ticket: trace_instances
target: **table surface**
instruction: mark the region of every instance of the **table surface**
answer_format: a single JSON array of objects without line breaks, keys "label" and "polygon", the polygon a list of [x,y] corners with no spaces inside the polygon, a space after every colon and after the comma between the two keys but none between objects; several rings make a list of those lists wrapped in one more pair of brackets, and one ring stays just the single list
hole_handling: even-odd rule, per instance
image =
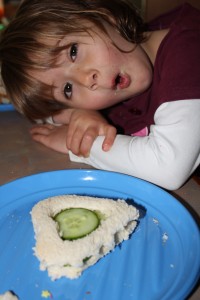
[{"label": "table surface", "polygon": [[[15,111],[7,111],[5,112],[0,112],[0,169],[0,185],[24,176],[30,175],[42,172],[65,169],[91,169],[93,168],[85,164],[75,163],[70,161],[68,156],[51,150],[33,141],[32,140],[29,134],[29,129],[31,128],[31,124],[24,118]],[[172,193],[191,213],[199,225],[200,223],[200,184],[199,179],[193,176],[185,185],[178,190]],[[198,285],[188,299],[189,300],[200,300],[200,288]]]}]

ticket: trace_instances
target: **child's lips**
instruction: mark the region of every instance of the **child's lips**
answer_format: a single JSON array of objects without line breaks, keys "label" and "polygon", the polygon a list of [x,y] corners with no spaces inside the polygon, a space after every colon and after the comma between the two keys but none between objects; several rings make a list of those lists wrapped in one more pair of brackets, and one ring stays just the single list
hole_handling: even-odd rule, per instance
[{"label": "child's lips", "polygon": [[129,87],[131,80],[130,82],[130,78],[127,74],[123,74],[120,79],[120,81],[119,85],[118,85],[120,89],[123,89]]},{"label": "child's lips", "polygon": [[117,75],[114,80],[114,86],[113,84],[114,89],[124,89],[128,87],[129,87],[129,86],[131,82],[131,80],[128,74],[121,74],[121,73]]}]

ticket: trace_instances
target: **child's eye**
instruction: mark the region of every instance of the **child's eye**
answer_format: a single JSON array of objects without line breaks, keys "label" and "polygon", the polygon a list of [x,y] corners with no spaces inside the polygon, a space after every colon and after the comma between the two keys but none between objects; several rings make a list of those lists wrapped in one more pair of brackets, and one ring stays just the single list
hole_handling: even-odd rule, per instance
[{"label": "child's eye", "polygon": [[72,44],[70,50],[70,57],[73,62],[74,62],[77,56],[78,50],[78,45],[76,44]]},{"label": "child's eye", "polygon": [[64,88],[64,94],[67,99],[70,99],[72,96],[72,87],[73,87],[71,83],[67,82]]}]

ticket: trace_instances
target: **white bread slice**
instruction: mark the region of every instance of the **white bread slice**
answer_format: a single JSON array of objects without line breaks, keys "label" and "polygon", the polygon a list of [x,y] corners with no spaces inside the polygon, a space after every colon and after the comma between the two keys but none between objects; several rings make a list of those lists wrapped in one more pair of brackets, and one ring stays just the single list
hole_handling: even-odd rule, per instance
[{"label": "white bread slice", "polygon": [[[48,270],[48,275],[54,280],[64,276],[71,279],[79,277],[83,270],[94,264],[102,257],[114,249],[114,247],[123,241],[128,239],[130,234],[132,233],[137,224],[136,220],[139,218],[139,212],[133,205],[129,205],[123,200],[115,200],[102,198],[74,195],[62,195],[49,198],[39,202],[34,206],[31,212],[35,235],[36,245],[34,249],[34,253],[40,261],[40,270]],[[74,240],[63,240],[59,235],[57,228],[57,224],[53,218],[56,214],[65,209],[70,208],[85,208],[93,211],[97,211],[104,216],[101,221],[99,227],[85,237]]]},{"label": "white bread slice", "polygon": [[5,293],[0,295],[0,300],[18,300],[18,297],[11,292],[10,291],[6,291]]}]

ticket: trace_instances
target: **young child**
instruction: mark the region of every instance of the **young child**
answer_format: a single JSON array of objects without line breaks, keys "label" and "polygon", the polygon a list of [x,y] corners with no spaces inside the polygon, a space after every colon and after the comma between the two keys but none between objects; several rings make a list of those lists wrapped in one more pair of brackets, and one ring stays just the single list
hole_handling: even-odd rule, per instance
[{"label": "young child", "polygon": [[173,16],[173,20],[168,21],[168,15],[154,24],[154,31],[148,31],[134,7],[128,0],[57,0],[52,3],[48,0],[23,0],[16,16],[2,35],[0,50],[2,77],[8,93],[17,110],[33,121],[39,119],[44,121],[53,116],[53,124],[41,124],[33,127],[31,131],[33,139],[57,151],[69,153],[71,160],[86,163],[100,169],[115,171],[138,177],[170,190],[178,189],[185,182],[198,166],[200,161],[200,12],[186,3]]}]

